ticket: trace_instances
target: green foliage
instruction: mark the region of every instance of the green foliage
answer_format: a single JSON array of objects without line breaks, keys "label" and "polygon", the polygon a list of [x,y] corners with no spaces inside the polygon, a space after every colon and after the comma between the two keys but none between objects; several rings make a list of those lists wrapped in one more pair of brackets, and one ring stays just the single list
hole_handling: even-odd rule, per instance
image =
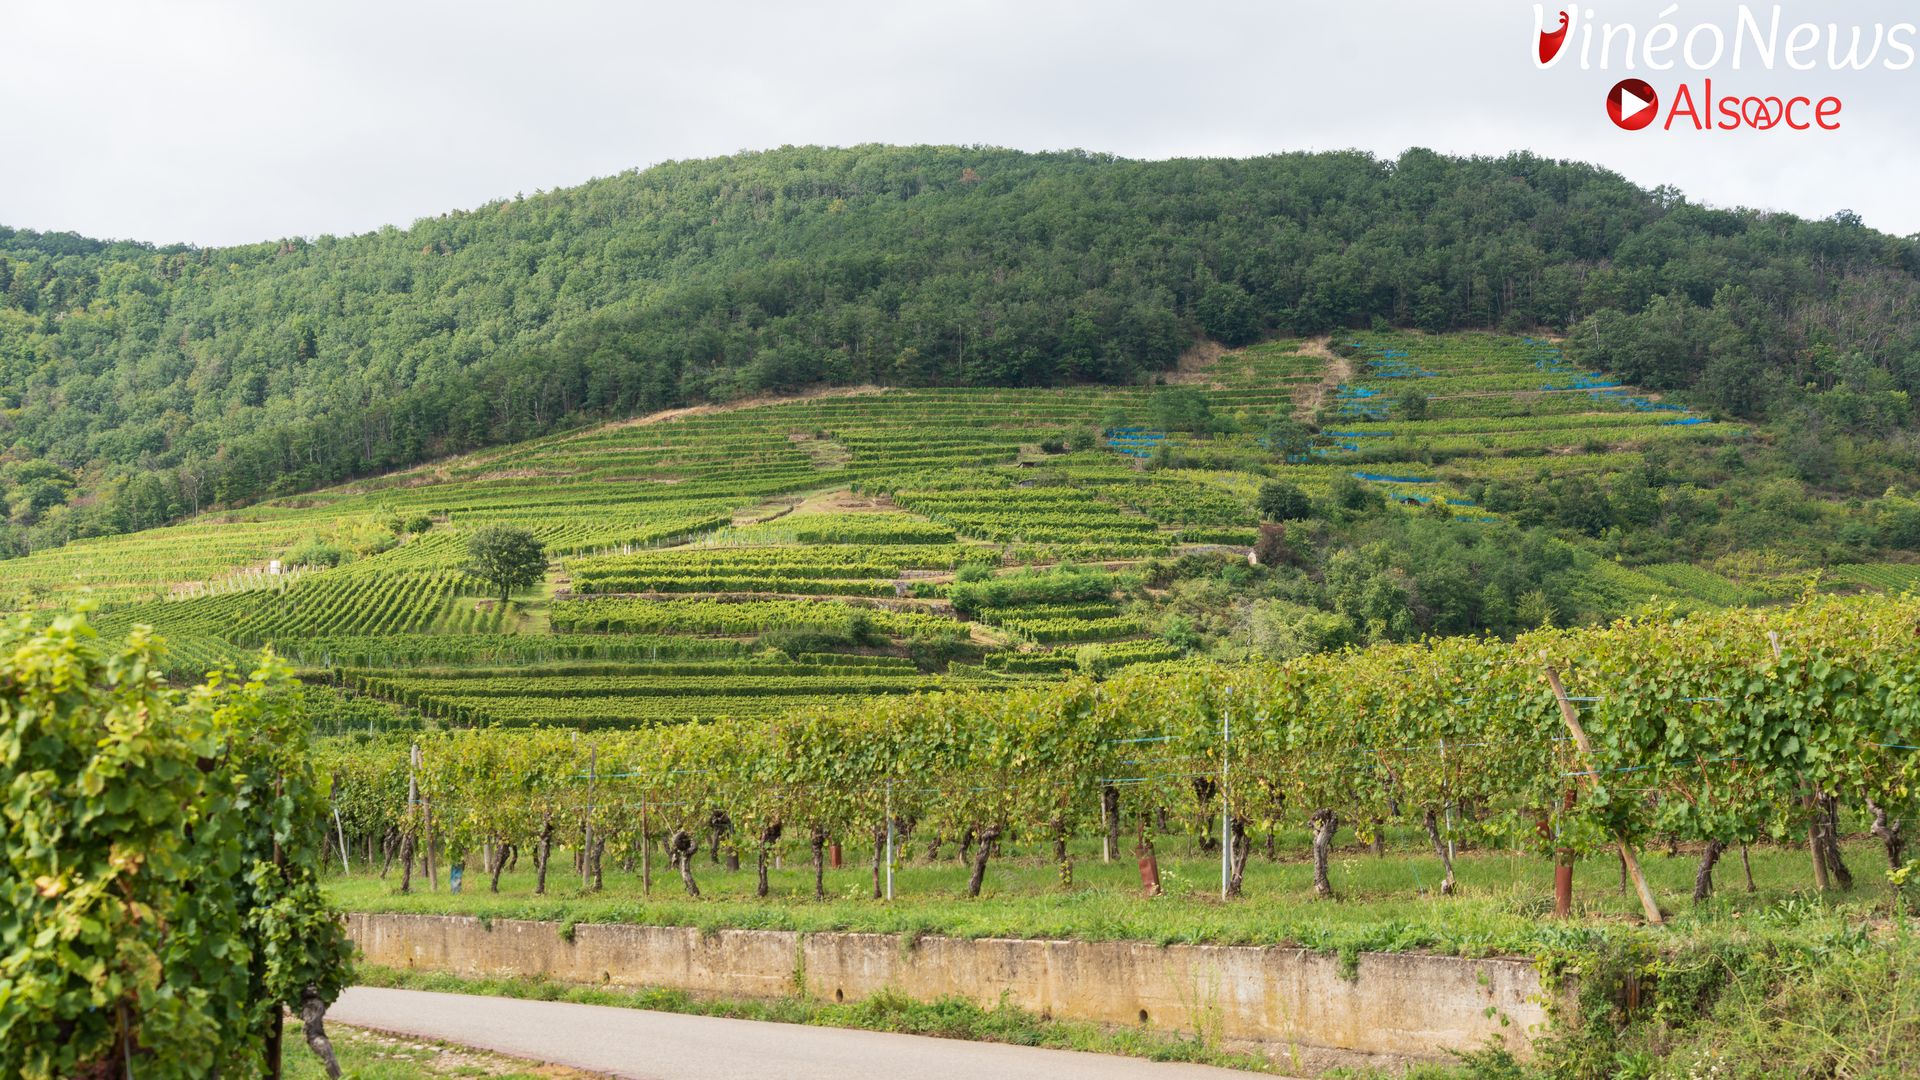
[{"label": "green foliage", "polygon": [[[1482,334],[1335,337],[1344,365],[1301,343],[1278,341],[1210,359],[1204,383],[1008,390],[940,388],[834,395],[580,431],[143,533],[44,550],[0,566],[6,589],[46,606],[89,586],[106,609],[101,634],[120,640],[144,623],[166,634],[179,675],[239,663],[267,642],[343,693],[328,727],[366,732],[482,722],[616,726],[727,716],[766,719],[786,711],[939,688],[1003,688],[1076,670],[1072,645],[1098,643],[1098,675],[1177,654],[1158,632],[1174,626],[1183,649],[1223,659],[1292,655],[1311,646],[1593,624],[1673,601],[1690,608],[1788,602],[1809,589],[1899,590],[1920,572],[1879,539],[1909,503],[1913,471],[1865,450],[1836,449],[1847,488],[1814,488],[1796,478],[1777,437],[1626,390],[1541,389],[1585,381],[1553,342]],[[1144,427],[1110,447],[1038,459],[1029,452],[1038,434],[1089,430],[1102,414],[1144,415],[1163,393],[1176,403],[1200,394],[1220,431],[1176,435],[1168,469],[1139,469],[1142,446],[1168,442]],[[462,571],[467,538],[490,525],[527,531],[560,560],[559,589],[496,604],[468,599],[485,587]],[[1280,461],[1261,443],[1260,418],[1290,419],[1314,399],[1348,411],[1300,461]],[[1144,562],[1151,590],[1124,573],[1087,589],[1030,588],[1019,567]],[[350,554],[339,566],[272,576],[263,567],[311,536]],[[1308,496],[1312,518],[1261,524],[1261,490],[1271,483]],[[1427,420],[1372,415],[1409,384],[1430,396]],[[904,665],[884,672],[844,670],[871,653]],[[59,478],[25,464],[0,471],[32,482]],[[850,631],[862,611],[873,633]]]},{"label": "green foliage", "polygon": [[973,584],[987,581],[993,579],[994,573],[992,567],[979,563],[970,563],[960,567],[955,576],[955,582],[959,584]]},{"label": "green foliage", "polygon": [[261,667],[241,682],[214,674],[196,692],[197,700],[213,710],[215,727],[225,734],[234,820],[239,829],[241,874],[237,900],[253,952],[248,999],[255,1008],[250,1024],[259,1039],[279,1030],[282,1007],[297,1008],[306,995],[330,1003],[345,986],[353,949],[341,922],[318,891],[320,851],[327,843],[323,824],[328,808],[327,783],[316,774],[309,744],[310,727],[303,695],[289,667],[269,653]]},{"label": "green foliage", "polygon": [[[1686,389],[1730,415],[1805,412],[1802,474],[1816,480],[1845,453],[1828,433],[1869,438],[1912,419],[1913,344],[1890,314],[1839,318],[1853,295],[1881,296],[1878,313],[1905,311],[1916,293],[1912,242],[1869,231],[1858,223],[1704,208],[1593,167],[1531,157],[1453,158],[1415,149],[1390,162],[1353,152],[1147,163],[1078,152],[1030,154],[984,147],[794,148],[666,165],[367,234],[209,249],[161,247],[0,228],[0,322],[16,459],[4,476],[10,549],[149,527],[212,506],[287,494],[480,446],[685,403],[829,383],[960,386],[1125,383],[1171,365],[1198,334],[1242,346],[1270,328],[1303,335],[1403,321],[1430,331],[1538,325],[1566,329],[1576,357],[1657,390]],[[398,385],[369,372],[409,372]]]},{"label": "green foliage", "polygon": [[[1920,1068],[1920,996],[1909,973],[1920,957],[1920,948],[1910,928],[1898,927],[1879,938],[1826,920],[1790,937],[1771,936],[1765,943],[1674,940],[1663,948],[1596,937],[1555,953],[1547,964],[1557,978],[1571,979],[1578,988],[1574,1007],[1558,1017],[1555,1030],[1537,1046],[1540,1059],[1552,1064],[1554,1075],[1580,1078],[1631,1075],[1658,1077],[1904,1076]],[[1777,924],[1794,901],[1758,912],[1758,925]],[[1636,997],[1642,1000],[1638,1011],[1625,1008]]]},{"label": "green foliage", "polygon": [[8,654],[9,713],[19,719],[0,732],[0,751],[9,762],[3,937],[14,944],[0,978],[0,1063],[11,1076],[71,1076],[96,1063],[117,1060],[132,1038],[168,1061],[176,1076],[205,1075],[236,1051],[229,1041],[247,1024],[244,932],[234,884],[244,869],[228,815],[230,792],[199,764],[219,758],[221,737],[206,708],[186,709],[160,683],[153,650],[142,640],[111,659],[99,651],[83,618],[64,616],[39,633],[23,619],[11,620],[0,639]]},{"label": "green foliage", "polygon": [[493,523],[483,527],[469,537],[466,546],[468,561],[465,567],[467,573],[499,590],[501,604],[506,604],[515,589],[528,587],[540,581],[548,568],[545,546],[527,529]]},{"label": "green foliage", "polygon": [[[1281,808],[1298,823],[1322,806],[1350,821],[1416,820],[1426,809],[1471,802],[1476,815],[1459,825],[1487,843],[1598,848],[1663,835],[1744,843],[1806,830],[1797,792],[1807,785],[1899,815],[1912,811],[1918,761],[1900,751],[1920,710],[1913,688],[1915,600],[1818,601],[1783,613],[1742,610],[1526,635],[1514,644],[1471,637],[1299,657],[1277,666],[1232,669],[1193,664],[1129,669],[1096,686],[1085,681],[988,693],[877,697],[855,713],[836,707],[787,709],[775,725],[754,717],[596,735],[603,760],[632,761],[655,798],[692,808],[726,805],[718,791],[760,791],[763,770],[780,770],[788,821],[834,829],[875,819],[880,801],[937,829],[1053,829],[1093,809],[1098,776],[1141,776],[1135,806],[1182,805],[1193,796],[1185,777],[1218,771],[1220,718],[1233,717],[1232,772],[1259,805]],[[449,732],[422,741],[438,769],[483,768],[490,787],[481,788],[466,771],[435,772],[424,782],[439,814],[516,820],[524,772],[565,772],[581,748],[548,732]],[[1350,631],[1297,611],[1269,610],[1256,645],[1284,654],[1306,634],[1375,633],[1374,614],[1351,614]],[[1570,751],[1541,668],[1552,665],[1579,699],[1591,753]],[[341,748],[344,772],[399,756],[401,747]],[[1168,644],[1189,648],[1199,640],[1181,615],[1162,626]],[[1582,777],[1575,805],[1561,803],[1569,775]],[[583,699],[599,683],[584,678],[574,696]],[[887,785],[898,776],[914,777],[911,791]],[[1117,741],[1143,733],[1153,738],[1135,746]]]},{"label": "green foliage", "polygon": [[759,640],[761,644],[797,657],[806,653],[840,648],[885,645],[888,639],[887,633],[866,610],[848,609],[839,613],[835,622],[813,626],[778,627],[762,634]]},{"label": "green foliage", "polygon": [[[943,695],[749,722],[599,737],[600,760],[643,762],[633,788],[662,805],[741,807],[735,818],[812,824],[863,844],[888,810],[935,838],[1003,826],[1009,863],[1026,844],[1026,864],[987,901],[956,902],[962,870],[915,865],[901,874],[922,895],[884,906],[865,900],[864,882],[840,875],[824,904],[748,900],[741,891],[693,905],[635,895],[530,899],[525,894],[494,899],[393,898],[372,879],[345,883],[354,896],[381,908],[616,920],[881,932],[1288,943],[1351,957],[1370,949],[1537,954],[1545,971],[1574,977],[1580,997],[1535,1058],[1561,1075],[1603,1077],[1714,1062],[1727,1072],[1778,1059],[1800,1076],[1840,1062],[1854,1075],[1901,1075],[1912,1062],[1911,941],[1886,923],[1884,890],[1850,901],[1805,898],[1804,816],[1792,794],[1808,784],[1911,815],[1916,761],[1894,741],[1916,723],[1915,600],[1816,601],[1792,609],[1644,619],[1596,629],[1530,634],[1515,644],[1457,638],[1240,668],[1177,664],[1000,695]],[[1402,845],[1392,859],[1365,858],[1350,844],[1335,867],[1347,904],[1220,904],[1205,864],[1166,862],[1172,897],[1142,904],[1131,864],[1086,867],[1101,885],[1061,891],[1033,853],[1058,835],[1092,840],[1102,777],[1128,776],[1122,810],[1130,824],[1189,807],[1210,824],[1220,805],[1191,782],[1231,768],[1233,805],[1257,828],[1296,848],[1310,812],[1324,807],[1357,826],[1355,841],[1395,829]],[[1684,906],[1698,856],[1647,856],[1647,868],[1676,925],[1665,932],[1623,926],[1614,844],[1643,846],[1660,837],[1750,843],[1763,896]],[[512,770],[505,800],[452,770],[432,783],[434,805],[513,822],[526,775],[577,775],[581,747],[556,734],[483,731],[434,736],[433,758]],[[1578,851],[1580,922],[1541,922],[1546,864],[1510,852],[1563,845]],[[1440,877],[1422,820],[1468,851],[1461,896],[1440,901],[1429,892]],[[1273,898],[1305,896],[1307,868],[1291,860],[1262,862],[1256,879]],[[1573,748],[1543,668],[1565,679],[1593,747]],[[404,752],[394,743],[339,748],[348,767],[376,767]],[[632,841],[634,822],[614,819],[613,845]],[[1511,1076],[1510,1063],[1483,1054],[1475,1063]],[[791,867],[779,895],[800,893]]]},{"label": "green foliage", "polygon": [[1109,599],[1120,583],[1112,573],[1103,570],[1066,564],[1045,570],[1030,569],[974,581],[956,582],[948,594],[956,609],[967,613],[990,607],[1006,607],[1023,604],[1057,604],[1066,602]]},{"label": "green foliage", "polygon": [[1283,482],[1269,481],[1261,485],[1256,500],[1256,508],[1264,521],[1279,522],[1303,519],[1310,516],[1312,512],[1311,501],[1305,492],[1295,485]]},{"label": "green foliage", "polygon": [[1376,491],[1352,476],[1339,476],[1333,480],[1330,490],[1330,499],[1335,508],[1352,513],[1359,513],[1379,509],[1384,503],[1383,497]]},{"label": "green foliage", "polygon": [[1200,646],[1202,640],[1191,620],[1181,615],[1168,615],[1162,622],[1159,631],[1159,637],[1170,646],[1183,652],[1188,652]]},{"label": "green foliage", "polygon": [[1169,387],[1155,392],[1148,405],[1153,426],[1163,431],[1177,431],[1205,435],[1217,430],[1220,422],[1214,415],[1205,394],[1190,387]]},{"label": "green foliage", "polygon": [[1256,604],[1251,616],[1249,632],[1254,650],[1260,655],[1273,660],[1283,660],[1360,644],[1362,638],[1354,619],[1348,615],[1323,611],[1284,601],[1267,601]]},{"label": "green foliage", "polygon": [[855,614],[863,615],[876,630],[887,635],[902,635],[918,631],[959,633],[952,620],[915,612],[897,612],[826,601],[764,600],[730,602],[705,599],[650,600],[622,598],[595,598],[556,604],[551,618],[554,628],[563,632],[736,634],[761,633],[784,628],[801,628],[831,634],[846,633]]},{"label": "green foliage", "polygon": [[1883,499],[1876,516],[1880,539],[1887,547],[1907,551],[1920,552],[1920,500],[1897,498]]},{"label": "green foliage", "polygon": [[284,561],[289,567],[331,567],[339,565],[347,556],[337,545],[317,535],[311,535],[287,550]]},{"label": "green foliage", "polygon": [[1275,457],[1284,462],[1299,462],[1308,460],[1313,447],[1314,433],[1312,429],[1296,421],[1289,412],[1283,411],[1273,415],[1266,428],[1264,435],[1266,447]]},{"label": "green foliage", "polygon": [[1325,605],[1365,628],[1369,639],[1403,641],[1425,633],[1460,634],[1482,628],[1509,635],[1544,625],[1541,608],[1547,592],[1561,592],[1584,573],[1574,548],[1539,531],[1524,532],[1498,524],[1469,528],[1423,515],[1389,515],[1371,521],[1360,545],[1333,553],[1325,563],[1323,578]]},{"label": "green foliage", "polygon": [[7,710],[16,720],[0,732],[0,755],[13,764],[7,796],[0,936],[15,943],[0,972],[0,1063],[10,1076],[47,1077],[126,1071],[128,1053],[138,1053],[140,1075],[189,1077],[258,1071],[269,1024],[309,992],[329,1002],[344,984],[348,950],[343,929],[318,892],[311,821],[324,800],[307,755],[305,716],[287,670],[271,660],[243,686],[213,681],[186,695],[163,687],[151,642],[138,632],[125,652],[103,655],[83,617],[62,615],[45,630],[16,618],[0,634],[7,658]]},{"label": "green foliage", "polygon": [[1399,418],[1411,421],[1419,421],[1427,418],[1429,401],[1425,393],[1416,388],[1409,388],[1396,398],[1394,404],[1394,415]]}]

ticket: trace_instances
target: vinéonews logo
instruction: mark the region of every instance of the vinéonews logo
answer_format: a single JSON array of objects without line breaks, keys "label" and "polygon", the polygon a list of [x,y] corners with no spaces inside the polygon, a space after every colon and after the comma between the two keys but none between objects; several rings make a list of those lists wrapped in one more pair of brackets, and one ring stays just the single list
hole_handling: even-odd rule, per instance
[{"label": "vin\u00e9onews logo", "polygon": [[1789,22],[1783,6],[1738,5],[1728,21],[1680,22],[1678,3],[1667,6],[1652,25],[1605,21],[1594,8],[1535,6],[1535,62],[1540,70],[1572,65],[1583,71],[1647,71],[1652,78],[1680,69],[1703,76],[1697,83],[1684,76],[1664,92],[1639,74],[1621,78],[1606,92],[1605,113],[1623,131],[1636,132],[1657,126],[1663,131],[1734,131],[1829,132],[1841,130],[1845,101],[1838,92],[1783,94],[1769,91],[1764,73],[1823,71],[1832,75],[1876,69],[1910,71],[1920,59],[1920,26],[1910,22],[1861,24]]}]

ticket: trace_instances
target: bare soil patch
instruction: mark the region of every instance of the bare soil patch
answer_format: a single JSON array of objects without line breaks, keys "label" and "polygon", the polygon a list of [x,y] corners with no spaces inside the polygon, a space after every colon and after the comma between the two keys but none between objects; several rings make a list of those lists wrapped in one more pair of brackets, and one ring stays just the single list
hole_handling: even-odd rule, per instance
[{"label": "bare soil patch", "polygon": [[904,513],[885,494],[867,495],[858,494],[846,489],[840,489],[811,496],[802,501],[794,512],[799,515],[829,513]]},{"label": "bare soil patch", "polygon": [[1190,346],[1180,357],[1173,372],[1166,377],[1168,384],[1187,385],[1213,385],[1212,370],[1223,356],[1227,355],[1230,350],[1220,343],[1209,339],[1201,339]]},{"label": "bare soil patch", "polygon": [[587,430],[584,434],[600,431],[650,425],[690,416],[714,415],[740,410],[794,402],[833,398],[875,395],[886,392],[887,388],[873,385],[848,387],[831,387],[790,395],[765,395],[719,403],[712,403],[664,410],[643,416],[615,422]]},{"label": "bare soil patch", "polygon": [[1310,388],[1306,395],[1296,401],[1295,414],[1299,421],[1308,423],[1340,386],[1352,380],[1354,371],[1351,361],[1332,352],[1329,346],[1330,338],[1320,337],[1305,342],[1296,350],[1299,354],[1317,357],[1326,360],[1326,367],[1321,381]]}]

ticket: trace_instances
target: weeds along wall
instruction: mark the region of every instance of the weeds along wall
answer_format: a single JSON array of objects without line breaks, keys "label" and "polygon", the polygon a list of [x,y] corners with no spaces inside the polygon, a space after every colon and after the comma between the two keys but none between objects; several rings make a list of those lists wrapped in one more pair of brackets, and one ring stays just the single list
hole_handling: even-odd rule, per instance
[{"label": "weeds along wall", "polygon": [[1896,863],[1920,778],[1920,599],[1811,599],[1793,607],[1641,619],[1598,628],[1533,633],[1511,642],[1463,637],[1316,656],[1276,666],[1144,665],[1112,677],[994,693],[934,693],[764,718],[592,733],[552,729],[477,729],[332,739],[320,748],[346,831],[363,838],[423,837],[448,854],[584,844],[593,852],[632,852],[642,836],[691,851],[691,836],[714,833],[749,859],[780,840],[869,842],[885,832],[1036,841],[1111,829],[1150,849],[1161,827],[1205,834],[1229,825],[1242,863],[1245,831],[1285,822],[1370,832],[1388,822],[1424,823],[1438,850],[1446,842],[1524,845],[1561,858],[1661,836],[1726,844],[1818,834],[1839,801],[1875,814]]}]

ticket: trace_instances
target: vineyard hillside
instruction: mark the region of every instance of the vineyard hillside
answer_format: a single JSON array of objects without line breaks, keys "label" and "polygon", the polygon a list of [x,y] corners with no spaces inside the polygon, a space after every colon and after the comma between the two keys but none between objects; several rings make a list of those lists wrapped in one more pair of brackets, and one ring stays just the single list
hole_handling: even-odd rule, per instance
[{"label": "vineyard hillside", "polygon": [[[1376,333],[1260,344],[1189,367],[1166,384],[1074,389],[907,389],[795,399],[587,429],[137,534],[72,544],[0,564],[0,582],[39,606],[89,596],[109,637],[149,624],[167,640],[181,678],[273,646],[339,698],[327,723],[353,729],[482,724],[623,727],[720,716],[772,716],[820,703],[945,688],[997,688],[1196,655],[1276,659],[1351,644],[1590,622],[1658,605],[1698,608],[1788,600],[1809,590],[1899,591],[1920,581],[1920,567],[1883,536],[1896,507],[1830,497],[1787,476],[1760,431],[1577,367],[1553,340],[1473,334]],[[503,605],[463,568],[472,531],[495,522],[527,528],[552,560],[544,581]]]}]

